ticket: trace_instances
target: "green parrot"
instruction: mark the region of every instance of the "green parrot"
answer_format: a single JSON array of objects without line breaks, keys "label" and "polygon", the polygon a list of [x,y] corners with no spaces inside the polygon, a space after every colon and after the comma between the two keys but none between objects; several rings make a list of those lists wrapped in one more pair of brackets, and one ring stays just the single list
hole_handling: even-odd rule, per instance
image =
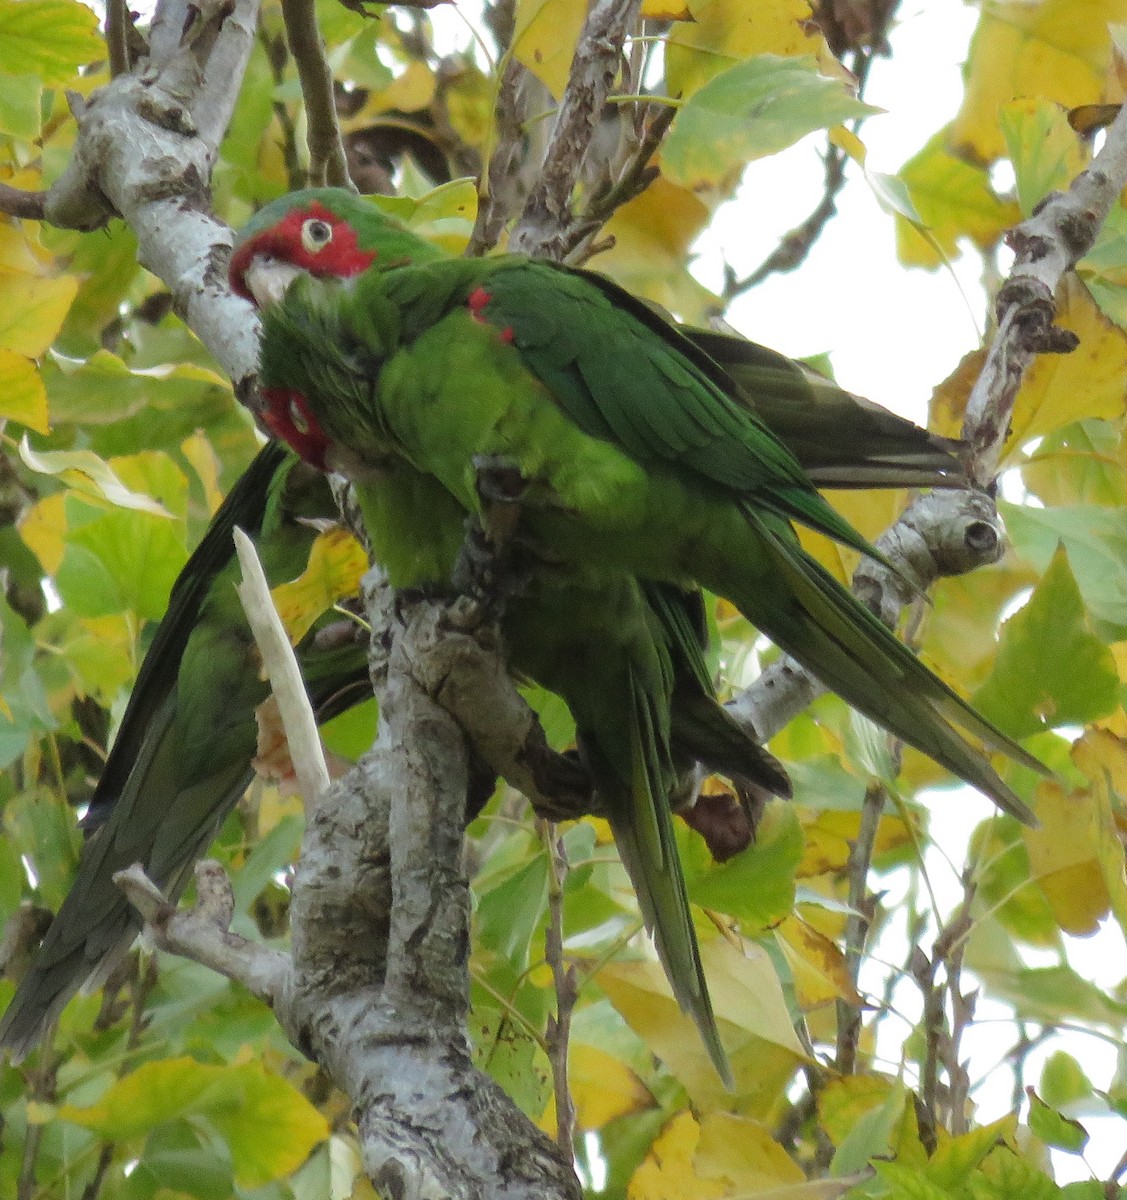
[{"label": "green parrot", "polygon": [[[518,513],[514,546],[527,584],[506,603],[502,629],[511,666],[564,698],[575,717],[580,745],[675,993],[696,1022],[721,1073],[725,1071],[668,814],[685,755],[708,761],[723,710],[697,686],[691,720],[683,714],[682,692],[694,653],[679,595],[703,587],[731,600],[750,621],[862,712],[991,796],[1001,807],[1027,821],[1033,816],[963,731],[1038,771],[1040,764],[960,699],[800,547],[790,523],[793,519],[868,554],[877,553],[818,494],[796,459],[760,419],[760,392],[749,395],[712,357],[655,312],[599,275],[515,256],[460,261],[424,254],[414,236],[371,208],[361,231],[323,202],[300,193],[253,221],[232,258],[232,284],[264,307],[260,376],[270,429],[310,463],[353,479],[375,556],[397,588],[447,584],[458,563],[467,513],[490,529],[505,505]],[[786,393],[801,383],[794,365],[765,353],[748,355],[765,386],[779,373]],[[768,790],[785,794],[768,759],[741,772]],[[348,268],[362,255],[369,265],[358,274]]]},{"label": "green parrot", "polygon": [[[45,1027],[88,979],[103,980],[139,932],[140,920],[111,876],[137,861],[168,896],[176,897],[188,883],[192,863],[203,854],[250,781],[257,740],[255,710],[269,693],[235,586],[239,575],[231,530],[238,524],[255,539],[269,581],[278,585],[304,571],[316,530],[307,520],[336,512],[326,480],[274,442],[262,450],[228,495],[173,587],[168,609],[145,656],[121,725],[83,822],[86,838],[73,884],[0,1022],[0,1044],[19,1059],[35,1046]],[[323,720],[370,694],[366,649],[353,642],[323,649],[310,633],[297,650],[312,702]]]},{"label": "green parrot", "polygon": [[[813,484],[828,488],[968,486],[957,441],[937,436],[863,398],[846,391],[812,369],[738,335],[680,325],[678,331],[724,369],[738,385],[730,394],[735,402],[750,409],[789,450]],[[262,208],[239,234],[230,265],[231,285],[236,292],[257,304],[247,273],[253,262],[283,262],[319,277],[351,278],[374,265],[385,268],[436,261],[447,257],[442,250],[390,219],[369,200],[340,188],[313,188],[291,193]],[[329,239],[316,232],[327,226]]]}]

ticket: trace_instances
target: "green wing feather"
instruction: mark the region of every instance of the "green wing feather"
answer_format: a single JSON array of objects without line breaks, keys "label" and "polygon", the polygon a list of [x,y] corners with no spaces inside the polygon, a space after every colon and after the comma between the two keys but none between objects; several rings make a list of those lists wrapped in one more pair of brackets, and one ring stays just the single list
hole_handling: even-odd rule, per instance
[{"label": "green wing feather", "polygon": [[[302,568],[315,532],[291,521],[308,503],[322,515],[331,502],[325,482],[276,444],[265,448],[230,493],[172,589],[169,608],[147,652],[115,742],[84,822],[87,836],[73,884],[0,1022],[0,1043],[21,1058],[37,1043],[44,1027],[88,978],[101,979],[128,947],[140,926],[135,912],[111,877],[137,860],[173,898],[184,888],[190,870],[250,781],[256,744],[255,708],[265,696],[234,587],[232,527],[239,525],[258,538],[260,553],[276,581],[290,577]],[[347,706],[367,688],[367,655],[360,646],[322,652],[307,644],[301,656],[313,704],[326,716]],[[302,472],[320,498],[305,495],[293,473]]]},{"label": "green wing feather", "polygon": [[[542,262],[502,258],[488,262],[480,284],[490,296],[482,314],[498,328],[511,330],[512,342],[531,371],[548,389],[554,399],[585,433],[614,443],[637,462],[665,461],[823,533],[880,560],[882,556],[819,496],[795,459],[748,407],[729,395],[732,383],[719,366],[673,327],[607,279]],[[450,264],[435,263],[389,275],[388,294],[399,299],[399,276],[427,272],[433,279]]]}]

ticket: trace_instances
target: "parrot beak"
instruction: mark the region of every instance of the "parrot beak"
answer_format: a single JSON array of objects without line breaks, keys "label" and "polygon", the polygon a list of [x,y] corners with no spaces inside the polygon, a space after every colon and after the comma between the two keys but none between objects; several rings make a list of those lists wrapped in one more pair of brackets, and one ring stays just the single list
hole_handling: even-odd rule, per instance
[{"label": "parrot beak", "polygon": [[291,283],[302,271],[294,265],[269,256],[256,255],[247,268],[244,277],[246,285],[260,309],[282,301]]}]

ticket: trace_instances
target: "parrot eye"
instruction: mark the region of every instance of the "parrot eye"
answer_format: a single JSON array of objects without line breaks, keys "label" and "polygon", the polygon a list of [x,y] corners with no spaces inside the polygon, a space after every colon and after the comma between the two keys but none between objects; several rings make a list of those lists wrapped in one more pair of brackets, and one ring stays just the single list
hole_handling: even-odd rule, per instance
[{"label": "parrot eye", "polygon": [[301,229],[301,238],[303,246],[309,253],[315,253],[323,248],[332,240],[333,234],[332,226],[327,222],[318,218],[310,218],[303,223]]},{"label": "parrot eye", "polygon": [[307,435],[310,430],[310,423],[296,400],[290,400],[289,413],[290,420],[295,430],[302,435]]}]

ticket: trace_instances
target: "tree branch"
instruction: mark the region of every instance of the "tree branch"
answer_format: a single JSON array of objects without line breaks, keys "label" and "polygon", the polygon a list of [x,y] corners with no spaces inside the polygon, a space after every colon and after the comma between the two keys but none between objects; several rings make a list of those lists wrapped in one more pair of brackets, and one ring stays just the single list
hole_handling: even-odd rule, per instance
[{"label": "tree branch", "polygon": [[336,113],[333,75],[325,55],[324,43],[317,22],[314,0],[281,0],[289,48],[298,71],[307,116],[307,142],[310,156],[309,181],[312,186],[338,186],[355,190],[349,173]]},{"label": "tree branch", "polygon": [[[1076,177],[1067,193],[1049,196],[1030,219],[1014,229],[1008,239],[1018,256],[997,301],[998,326],[981,373],[968,399],[962,434],[969,447],[968,475],[980,488],[992,489],[1021,379],[1037,353],[1066,351],[1076,346],[1073,335],[1053,325],[1055,288],[1066,272],[1092,247],[1111,206],[1127,184],[1127,110],[1124,106],[1109,129],[1104,146],[1087,169]],[[917,499],[875,544],[924,591],[941,575],[955,575],[998,560],[1004,549],[1004,534],[991,498],[982,492],[935,492]],[[785,656],[773,664],[731,704],[735,715],[762,740],[772,736],[824,689],[802,668]],[[864,561],[853,579],[856,592],[891,626],[904,604],[911,599],[896,576],[876,563]]]},{"label": "tree branch", "polygon": [[234,909],[234,897],[230,882],[220,864],[213,860],[201,860],[194,868],[198,899],[192,909],[178,909],[145,874],[139,863],[115,873],[113,878],[143,919],[155,945],[162,950],[191,959],[244,986],[256,996],[273,1007],[282,1001],[290,982],[291,970],[289,955],[233,933],[229,929]]},{"label": "tree branch", "polygon": [[997,472],[1014,405],[1024,374],[1037,354],[1069,352],[1077,346],[1076,336],[1055,326],[1055,291],[1064,275],[1091,249],[1109,212],[1127,182],[1127,109],[1124,105],[1108,129],[1103,147],[1089,166],[1074,179],[1067,193],[1050,193],[1027,221],[1012,230],[1006,239],[1017,255],[1009,276],[999,292],[995,307],[997,329],[981,372],[967,402],[962,434],[972,448],[971,476],[981,486],[989,486]]},{"label": "tree branch", "polygon": [[[580,1196],[569,1162],[472,1063],[464,1025],[468,991],[469,902],[460,860],[468,758],[465,735],[436,698],[450,650],[434,632],[451,619],[445,606],[396,598],[374,572],[365,583],[365,601],[374,631],[373,676],[380,707],[381,733],[375,747],[310,817],[293,891],[295,999],[280,1016],[295,1042],[322,1063],[355,1103],[366,1172],[392,1196],[552,1198]],[[483,633],[490,654],[495,630]]]},{"label": "tree branch", "polygon": [[[188,21],[188,6],[179,0],[164,0],[154,19],[150,60],[95,92],[79,117],[79,134],[70,163],[47,195],[44,217],[60,227],[95,230],[116,214],[125,220],[138,236],[140,262],[167,284],[177,310],[237,385],[254,376],[257,360],[257,322],[246,302],[230,293],[226,281],[226,258],[231,242],[230,230],[210,214],[209,180],[217,146],[239,88],[252,43],[258,0],[235,0],[233,8],[212,5],[194,9],[198,16]],[[184,29],[174,41],[172,30]]]},{"label": "tree branch", "polygon": [[611,88],[619,70],[626,33],[638,16],[641,0],[599,0],[588,16],[580,36],[567,85],[544,163],[510,240],[511,251],[559,260],[590,230],[573,228],[571,199],[579,174]]}]

